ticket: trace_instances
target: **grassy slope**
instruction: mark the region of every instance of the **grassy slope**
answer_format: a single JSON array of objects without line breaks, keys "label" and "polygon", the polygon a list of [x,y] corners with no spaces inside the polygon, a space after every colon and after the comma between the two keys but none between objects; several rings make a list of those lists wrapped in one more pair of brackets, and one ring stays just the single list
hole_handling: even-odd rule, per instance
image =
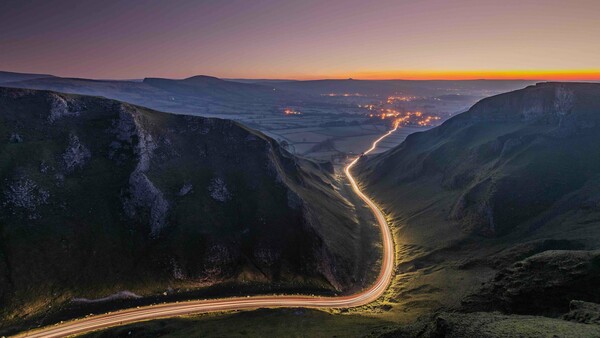
[{"label": "grassy slope", "polygon": [[[49,321],[62,311],[78,311],[68,302],[75,297],[100,298],[125,289],[154,298],[167,290],[174,299],[198,296],[194,292],[214,283],[228,282],[211,295],[260,292],[289,291],[332,292],[332,283],[343,289],[360,285],[363,271],[355,270],[356,260],[361,258],[360,228],[351,205],[335,190],[336,179],[316,162],[294,158],[265,136],[229,121],[170,115],[103,99],[60,94],[70,105],[69,110],[80,110],[80,116],[65,116],[50,124],[47,118],[53,93],[22,90],[2,89],[0,99],[0,172],[4,208],[0,216],[0,275],[3,324],[25,322],[42,315]],[[139,136],[134,136],[131,143],[123,142],[114,157],[107,156],[116,137],[112,131],[123,107],[134,115],[140,129],[157,143],[146,175],[163,194],[169,205],[165,225],[158,236],[150,235],[149,219],[151,208],[139,208],[133,219],[123,213],[123,201],[127,198],[130,175],[138,164],[139,156],[135,151]],[[50,194],[48,203],[40,203],[34,212],[7,203],[8,185],[25,177]],[[67,173],[61,157],[68,145],[70,135],[76,135],[92,156],[80,168]],[[209,186],[215,177],[223,178],[232,196],[223,203],[210,197]],[[184,183],[191,183],[193,191],[183,196],[177,195]],[[18,133],[23,142],[10,141],[13,133]],[[42,161],[50,170],[41,172]],[[176,276],[175,269],[181,270],[182,277]]]},{"label": "grassy slope", "polygon": [[300,309],[291,309],[271,310],[263,309],[250,312],[244,312],[221,315],[206,315],[181,318],[170,320],[162,320],[136,324],[85,335],[85,337],[174,337],[275,337],[363,337],[371,335],[376,336],[389,331],[392,323],[377,319],[348,314],[336,315],[320,311]]},{"label": "grassy slope", "polygon": [[[430,131],[411,135],[402,145],[386,153],[372,157],[360,164],[358,170],[368,192],[380,202],[394,224],[398,256],[398,272],[389,295],[397,301],[391,313],[420,308],[426,311],[459,307],[465,297],[478,291],[481,284],[490,280],[498,270],[541,251],[555,249],[597,249],[600,242],[600,211],[597,206],[598,176],[600,169],[600,134],[596,131],[600,124],[600,86],[593,84],[565,84],[566,89],[575,92],[575,99],[568,116],[562,119],[556,115],[538,117],[528,120],[519,114],[523,111],[552,110],[558,84],[545,84],[483,100],[469,111]],[[565,312],[569,304],[552,304]]]},{"label": "grassy slope", "polygon": [[[330,321],[330,315],[318,315],[310,325],[300,316],[274,315],[280,311],[290,314],[292,310],[258,311],[220,317],[204,317],[155,321],[106,331],[92,336],[107,336],[119,334],[177,336],[184,332],[189,336],[267,336],[271,335],[342,336],[436,337],[453,336],[509,337],[517,335],[531,337],[598,336],[599,327],[545,317],[505,315],[494,313],[442,313],[430,318],[431,312],[459,307],[465,298],[478,290],[482,283],[494,277],[497,271],[518,262],[506,272],[509,278],[522,279],[521,284],[529,285],[529,281],[520,277],[520,273],[543,285],[545,280],[536,280],[537,272],[528,272],[527,267],[542,270],[547,263],[577,270],[590,264],[575,261],[571,267],[560,264],[561,251],[551,252],[546,250],[593,248],[598,242],[600,212],[591,205],[580,207],[582,202],[598,193],[598,184],[594,176],[597,167],[598,140],[596,135],[580,135],[576,137],[554,139],[545,137],[513,149],[500,160],[495,145],[500,138],[502,145],[510,138],[536,139],[527,136],[544,134],[556,129],[555,125],[503,121],[467,123],[464,115],[440,128],[411,136],[401,147],[363,162],[362,173],[364,187],[381,202],[393,223],[397,248],[398,269],[391,288],[383,300],[372,306],[350,311],[353,315],[341,315]],[[494,235],[486,227],[468,220],[463,224],[448,217],[463,194],[477,184],[478,180],[516,178],[523,176],[512,190],[535,191],[531,195],[547,209],[523,223],[528,214],[515,213],[512,219],[500,220],[505,229]],[[536,193],[536,182],[549,189],[557,185],[550,195]],[[531,264],[527,259],[540,252],[545,252],[541,263]],[[564,274],[577,279],[578,274],[566,268]],[[547,294],[540,296],[539,301],[549,300],[552,306],[556,306]],[[499,210],[516,208],[509,204],[498,204]],[[522,286],[513,279],[512,285],[517,292]],[[281,318],[285,324],[283,329],[275,318]],[[562,313],[568,312],[568,307],[559,306]],[[366,321],[356,328],[351,324]],[[375,170],[381,175],[373,178]]]}]

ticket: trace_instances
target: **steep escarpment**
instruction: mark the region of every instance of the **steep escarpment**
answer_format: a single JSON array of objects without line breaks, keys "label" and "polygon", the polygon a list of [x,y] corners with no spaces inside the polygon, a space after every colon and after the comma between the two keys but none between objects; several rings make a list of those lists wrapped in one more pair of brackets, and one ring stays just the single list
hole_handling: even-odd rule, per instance
[{"label": "steep escarpment", "polygon": [[[2,322],[9,324],[57,311],[74,299],[99,299],[127,290],[141,296],[183,293],[224,282],[251,293],[253,285],[264,285],[269,290],[310,290],[323,292],[344,291],[355,285],[355,232],[358,225],[351,206],[337,191],[333,173],[322,164],[294,157],[269,138],[231,121],[162,113],[106,99],[21,89],[0,89],[0,293]],[[338,240],[346,244],[336,246]]]},{"label": "steep escarpment", "polygon": [[435,188],[442,194],[453,195],[445,216],[468,231],[491,236],[508,234],[517,226],[539,216],[568,194],[594,183],[600,166],[597,131],[600,127],[600,103],[598,96],[600,85],[544,83],[518,91],[500,95],[482,100],[465,113],[451,119],[438,128],[409,136],[403,144],[389,152],[370,158],[359,165],[362,177],[373,183],[370,189],[386,203],[394,205],[392,190],[423,180],[429,181],[424,186]]},{"label": "steep escarpment", "polygon": [[[403,297],[398,297],[399,308],[407,300],[429,310],[449,308],[471,311],[499,311],[529,315],[548,315],[568,312],[569,301],[576,298],[597,303],[594,286],[597,282],[597,264],[594,250],[600,249],[600,84],[584,83],[541,83],[521,90],[484,99],[465,112],[428,131],[411,135],[400,145],[390,151],[361,160],[357,167],[357,174],[375,200],[381,203],[397,229],[396,242],[401,253],[394,290]],[[425,294],[414,292],[421,289],[433,290]]]}]

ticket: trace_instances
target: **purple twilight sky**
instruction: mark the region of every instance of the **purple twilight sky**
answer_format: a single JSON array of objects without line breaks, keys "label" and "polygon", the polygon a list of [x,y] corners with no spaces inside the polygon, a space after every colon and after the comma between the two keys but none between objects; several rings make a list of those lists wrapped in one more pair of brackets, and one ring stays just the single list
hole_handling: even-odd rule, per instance
[{"label": "purple twilight sky", "polygon": [[558,78],[586,78],[600,74],[600,0],[506,0],[502,1],[468,0],[394,0],[339,0],[317,1],[312,0],[180,1],[148,1],[2,0],[0,4],[0,70],[49,73],[64,76],[101,78],[180,77],[202,74],[224,77],[281,78],[353,77],[362,78],[456,78],[473,76],[506,77],[525,77],[549,73]]}]

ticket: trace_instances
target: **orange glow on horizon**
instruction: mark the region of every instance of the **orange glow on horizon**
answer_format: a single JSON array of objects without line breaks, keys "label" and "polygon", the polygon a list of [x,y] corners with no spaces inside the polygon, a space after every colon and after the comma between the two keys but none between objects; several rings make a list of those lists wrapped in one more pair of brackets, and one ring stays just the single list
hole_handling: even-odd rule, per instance
[{"label": "orange glow on horizon", "polygon": [[579,69],[577,70],[418,70],[396,71],[364,71],[330,74],[325,74],[318,76],[291,76],[287,77],[299,80],[332,79],[346,79],[350,78],[358,80],[392,80],[396,79],[401,80],[474,80],[478,79],[497,80],[518,80],[563,81],[600,81],[600,69]]}]

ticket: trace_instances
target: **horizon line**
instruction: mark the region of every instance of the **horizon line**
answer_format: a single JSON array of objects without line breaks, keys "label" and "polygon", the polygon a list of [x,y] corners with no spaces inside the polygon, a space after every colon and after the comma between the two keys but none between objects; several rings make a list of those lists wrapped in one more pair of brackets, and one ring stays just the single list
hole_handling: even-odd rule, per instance
[{"label": "horizon line", "polygon": [[205,73],[201,74],[164,76],[158,75],[147,75],[142,77],[130,76],[102,77],[79,75],[58,75],[59,73],[31,71],[0,70],[0,72],[54,76],[62,78],[113,81],[138,81],[148,78],[161,78],[178,80],[201,76],[213,77],[225,80],[283,81],[353,80],[362,81],[532,81],[537,82],[542,81],[575,82],[579,81],[588,82],[600,82],[600,69],[547,70],[473,70],[453,71],[427,70],[405,71],[359,71],[342,73],[311,75],[303,75],[297,74],[293,75],[273,76],[222,75],[216,76]]}]

